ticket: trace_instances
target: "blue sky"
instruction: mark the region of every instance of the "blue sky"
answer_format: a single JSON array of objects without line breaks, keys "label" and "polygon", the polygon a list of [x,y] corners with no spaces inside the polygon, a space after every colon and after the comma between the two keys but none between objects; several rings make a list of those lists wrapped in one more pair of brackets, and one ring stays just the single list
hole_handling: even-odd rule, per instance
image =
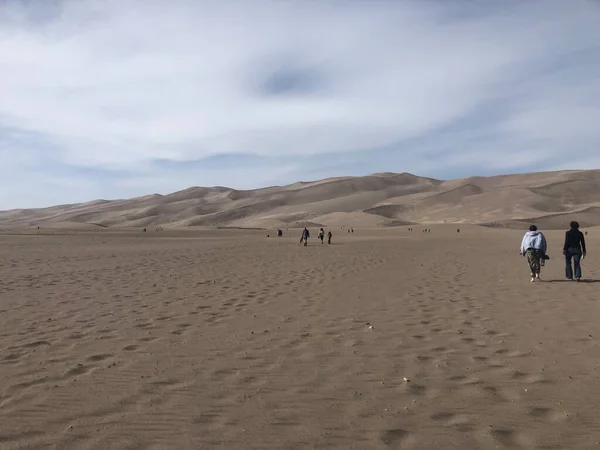
[{"label": "blue sky", "polygon": [[343,175],[362,175],[387,170],[444,178],[541,170],[600,168],[600,3],[592,0],[468,1],[317,1],[127,0],[0,0],[0,209],[41,206],[103,198],[122,198],[153,193],[166,193],[196,185],[249,188]]}]

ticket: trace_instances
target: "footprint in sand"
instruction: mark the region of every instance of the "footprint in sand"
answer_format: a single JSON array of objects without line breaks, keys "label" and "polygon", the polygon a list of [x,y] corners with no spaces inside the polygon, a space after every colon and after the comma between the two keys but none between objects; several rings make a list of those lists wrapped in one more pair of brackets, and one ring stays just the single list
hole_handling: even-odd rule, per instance
[{"label": "footprint in sand", "polygon": [[551,408],[541,407],[532,407],[527,410],[527,414],[532,417],[538,419],[542,419],[549,422],[554,423],[564,421],[569,419],[571,415],[570,413],[562,411],[557,411]]},{"label": "footprint in sand", "polygon": [[434,420],[435,421],[444,421],[452,419],[455,416],[454,413],[448,412],[440,412],[430,415],[430,419]]},{"label": "footprint in sand", "polygon": [[76,367],[71,369],[65,373],[65,377],[70,377],[74,376],[83,375],[89,372],[90,372],[91,368],[81,364]]},{"label": "footprint in sand", "polygon": [[34,342],[33,342],[22,345],[22,348],[30,349],[35,348],[42,346],[50,346],[51,344],[50,342],[46,341],[36,341]]},{"label": "footprint in sand", "polygon": [[98,362],[103,361],[114,356],[115,355],[109,354],[96,354],[98,355],[93,355],[87,358],[87,361],[94,362]]},{"label": "footprint in sand", "polygon": [[449,350],[445,347],[435,347],[431,349],[432,352],[441,353],[446,352]]},{"label": "footprint in sand", "polygon": [[11,353],[3,358],[3,361],[8,362],[15,363],[19,361],[22,355],[22,353]]},{"label": "footprint in sand", "polygon": [[489,432],[489,434],[497,444],[499,444],[507,448],[513,448],[532,447],[532,442],[520,433],[514,430],[506,428],[492,428]]},{"label": "footprint in sand", "polygon": [[174,317],[172,316],[162,316],[155,319],[158,321],[167,321],[172,319]]},{"label": "footprint in sand", "polygon": [[380,434],[380,440],[387,446],[396,446],[408,438],[410,434],[408,431],[401,429],[392,429],[384,431]]}]

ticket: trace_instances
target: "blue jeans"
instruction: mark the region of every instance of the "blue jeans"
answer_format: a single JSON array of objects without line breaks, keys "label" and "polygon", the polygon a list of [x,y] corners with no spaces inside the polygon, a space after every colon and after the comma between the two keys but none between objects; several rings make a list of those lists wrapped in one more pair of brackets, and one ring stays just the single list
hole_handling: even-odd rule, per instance
[{"label": "blue jeans", "polygon": [[582,274],[581,273],[581,268],[580,264],[582,255],[579,251],[575,252],[568,249],[565,256],[566,262],[566,279],[573,279],[573,268],[571,262],[572,259],[573,261],[575,275],[575,278],[581,278]]}]

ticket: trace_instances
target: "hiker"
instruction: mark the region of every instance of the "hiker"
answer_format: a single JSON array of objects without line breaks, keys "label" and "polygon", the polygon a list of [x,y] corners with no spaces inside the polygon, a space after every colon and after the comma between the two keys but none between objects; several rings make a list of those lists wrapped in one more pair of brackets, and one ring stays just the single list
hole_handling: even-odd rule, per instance
[{"label": "hiker", "polygon": [[310,236],[309,230],[305,227],[302,233],[300,242],[303,243],[304,246],[307,246],[308,239]]},{"label": "hiker", "polygon": [[[573,280],[573,274],[577,282],[579,282],[582,276],[580,263],[582,258],[585,258],[586,254],[586,247],[584,235],[579,229],[579,223],[573,220],[570,224],[570,229],[565,234],[565,239],[563,249],[563,255],[565,256],[566,270],[566,278],[569,280]],[[572,266],[571,260],[573,260],[573,265]],[[574,273],[573,270],[573,266],[574,264]]]},{"label": "hiker", "polygon": [[328,240],[328,244],[331,244],[332,234],[332,233],[330,230],[327,234]]},{"label": "hiker", "polygon": [[548,259],[546,255],[547,249],[547,243],[544,235],[540,232],[538,230],[536,225],[531,225],[528,232],[526,232],[522,240],[520,252],[520,255],[526,257],[529,265],[530,270],[531,282],[533,282],[537,279],[539,280],[540,276],[542,261]]},{"label": "hiker", "polygon": [[320,228],[320,230],[318,234],[318,238],[320,239],[322,244],[324,243],[324,239],[325,233],[323,228]]}]

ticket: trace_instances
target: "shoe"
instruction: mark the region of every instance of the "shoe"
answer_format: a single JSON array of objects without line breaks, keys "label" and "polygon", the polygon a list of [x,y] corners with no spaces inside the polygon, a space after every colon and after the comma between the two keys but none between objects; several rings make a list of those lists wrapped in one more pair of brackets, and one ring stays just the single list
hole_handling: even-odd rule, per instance
[{"label": "shoe", "polygon": [[576,278],[576,282],[580,282],[582,280],[579,278],[580,277]]},{"label": "shoe", "polygon": [[530,282],[534,282],[536,278],[535,277],[531,277],[531,278]]},{"label": "shoe", "polygon": [[538,272],[535,276],[536,279],[540,279],[540,275]]}]

